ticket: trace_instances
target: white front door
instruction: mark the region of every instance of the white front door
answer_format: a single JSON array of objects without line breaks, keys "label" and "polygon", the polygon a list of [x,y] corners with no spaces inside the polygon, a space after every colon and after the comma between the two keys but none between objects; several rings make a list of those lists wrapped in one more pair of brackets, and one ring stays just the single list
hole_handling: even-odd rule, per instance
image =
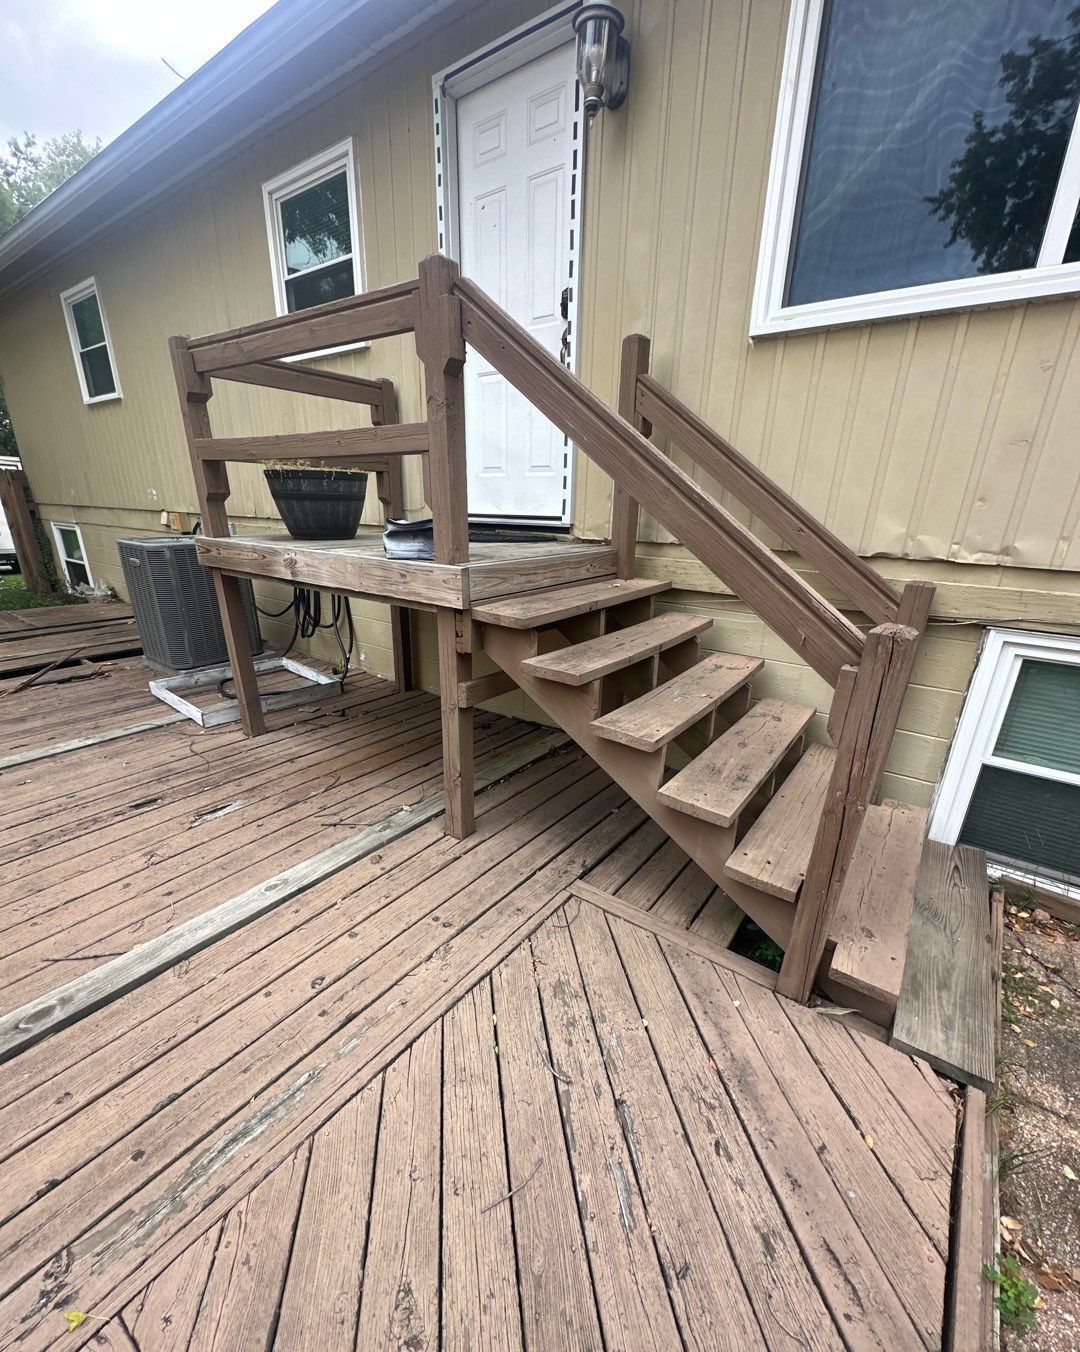
[{"label": "white front door", "polygon": [[[574,171],[575,57],[571,41],[465,95],[457,102],[457,135],[459,258],[462,274],[473,279],[552,353],[559,355],[566,323],[563,298],[571,280],[571,184]],[[470,348],[464,371],[470,516],[560,522],[569,520],[569,448],[563,435]]]}]

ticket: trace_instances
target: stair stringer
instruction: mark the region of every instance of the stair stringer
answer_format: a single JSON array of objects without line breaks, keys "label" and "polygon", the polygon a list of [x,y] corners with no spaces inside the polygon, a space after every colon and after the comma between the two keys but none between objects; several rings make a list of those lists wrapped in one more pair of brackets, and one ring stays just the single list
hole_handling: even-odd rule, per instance
[{"label": "stair stringer", "polygon": [[661,802],[658,796],[663,767],[664,751],[648,753],[601,737],[590,727],[596,711],[590,687],[573,687],[538,678],[522,664],[537,653],[537,633],[485,625],[481,629],[481,643],[487,655],[628,794],[694,862],[782,948],[789,940],[794,914],[793,904],[728,877],[722,870],[736,843],[736,826],[724,827],[687,815]]}]

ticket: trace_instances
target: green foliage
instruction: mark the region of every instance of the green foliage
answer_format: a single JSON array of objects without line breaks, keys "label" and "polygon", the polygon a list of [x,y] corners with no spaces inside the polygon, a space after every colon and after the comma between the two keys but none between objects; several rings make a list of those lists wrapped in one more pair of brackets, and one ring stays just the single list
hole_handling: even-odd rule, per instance
[{"label": "green foliage", "polygon": [[[1070,34],[1065,39],[1032,38],[1024,52],[1007,52],[1001,57],[1001,83],[1010,114],[996,125],[988,125],[982,112],[975,112],[963,155],[954,162],[948,182],[940,193],[926,200],[937,215],[951,226],[950,245],[961,238],[970,246],[980,274],[1033,266],[1032,242],[1041,240],[1075,114],[1080,87],[1080,6],[1069,11]],[[1075,229],[1066,258],[1077,242]]]},{"label": "green foliage", "polygon": [[64,604],[71,599],[56,595],[47,595],[31,590],[18,575],[0,575],[0,611],[25,609],[29,608]]},{"label": "green foliage", "polygon": [[17,457],[19,453],[14,431],[7,406],[2,383],[0,383],[0,455],[13,456]]},{"label": "green foliage", "polygon": [[996,1302],[1002,1321],[1007,1327],[1018,1330],[1026,1330],[1033,1325],[1035,1318],[1035,1304],[1038,1298],[1038,1288],[1023,1276],[1019,1263],[1012,1255],[999,1255],[997,1266],[983,1265],[983,1277],[997,1287]]},{"label": "green foliage", "polygon": [[0,234],[9,229],[38,203],[92,158],[101,149],[101,141],[87,142],[80,129],[42,143],[31,133],[9,139],[6,149],[0,153]]}]

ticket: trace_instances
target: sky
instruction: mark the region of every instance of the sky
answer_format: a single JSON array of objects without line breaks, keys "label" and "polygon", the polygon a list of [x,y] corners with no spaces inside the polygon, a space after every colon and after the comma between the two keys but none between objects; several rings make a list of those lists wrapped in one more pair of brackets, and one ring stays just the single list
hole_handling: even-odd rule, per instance
[{"label": "sky", "polygon": [[110,141],[181,83],[163,62],[167,61],[186,78],[270,6],[274,0],[0,0],[0,52],[4,71],[0,81],[0,143],[28,131],[45,140],[79,128],[89,140]]}]

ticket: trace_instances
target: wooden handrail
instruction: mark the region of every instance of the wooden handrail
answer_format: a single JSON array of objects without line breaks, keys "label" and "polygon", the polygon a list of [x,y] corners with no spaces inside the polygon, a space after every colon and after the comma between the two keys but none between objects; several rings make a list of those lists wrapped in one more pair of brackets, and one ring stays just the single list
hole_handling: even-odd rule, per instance
[{"label": "wooden handrail", "polygon": [[229,331],[188,340],[192,363],[195,373],[211,373],[302,354],[320,349],[349,343],[369,341],[415,330],[417,321],[419,281],[414,280]]},{"label": "wooden handrail", "polygon": [[810,513],[650,375],[646,373],[638,377],[635,408],[639,416],[663,430],[679,448],[695,460],[722,485],[878,624],[897,621],[900,598],[890,584]]},{"label": "wooden handrail", "polygon": [[353,403],[379,405],[383,399],[382,383],[340,373],[320,370],[302,363],[287,363],[279,361],[266,361],[244,366],[223,368],[216,373],[217,378]]},{"label": "wooden handrail", "polygon": [[465,337],[501,374],[729,586],[829,683],[835,685],[843,665],[859,661],[864,635],[695,482],[614,411],[607,407],[474,283],[458,277],[453,290],[460,299]]},{"label": "wooden handrail", "polygon": [[356,460],[369,456],[384,460],[388,457],[427,452],[428,446],[428,428],[426,423],[417,423],[262,436],[219,438],[196,438],[193,442],[193,453],[198,459],[207,461],[260,462],[271,460],[310,459],[323,461]]}]

